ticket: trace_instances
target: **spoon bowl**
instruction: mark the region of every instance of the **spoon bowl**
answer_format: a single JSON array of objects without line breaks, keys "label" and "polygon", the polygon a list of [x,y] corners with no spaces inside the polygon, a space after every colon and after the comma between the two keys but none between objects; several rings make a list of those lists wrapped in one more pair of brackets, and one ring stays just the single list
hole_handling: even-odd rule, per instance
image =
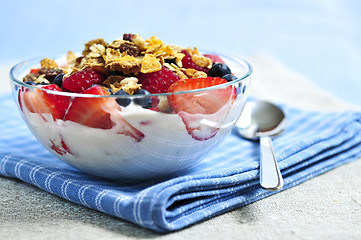
[{"label": "spoon bowl", "polygon": [[242,114],[236,125],[236,129],[243,138],[250,140],[260,140],[260,149],[261,153],[260,168],[260,183],[262,187],[267,190],[280,190],[283,186],[283,179],[281,174],[274,154],[271,137],[278,135],[283,132],[286,126],[286,118],[282,110],[278,106],[266,101],[248,101],[245,106]]}]

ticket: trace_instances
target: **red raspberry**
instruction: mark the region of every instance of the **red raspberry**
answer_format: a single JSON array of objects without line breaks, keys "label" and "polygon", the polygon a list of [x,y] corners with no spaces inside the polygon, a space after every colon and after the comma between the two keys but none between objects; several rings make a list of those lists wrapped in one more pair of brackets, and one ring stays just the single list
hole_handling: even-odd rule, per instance
[{"label": "red raspberry", "polygon": [[68,77],[63,80],[63,85],[64,91],[68,91],[67,90],[72,92],[79,93],[85,90],[94,84],[102,84],[104,80],[105,80],[103,75],[99,72],[95,70],[91,69],[87,69],[80,71],[72,74]]},{"label": "red raspberry", "polygon": [[200,71],[204,71],[202,72],[208,73],[208,70],[210,69],[196,65],[196,63],[192,60],[191,56],[186,50],[182,50],[181,53],[185,54],[185,55],[182,60],[182,66],[184,68],[189,68],[194,69]]},{"label": "red raspberry", "polygon": [[213,63],[225,63],[221,57],[217,55],[213,54],[204,54],[204,56],[209,58],[211,59]]},{"label": "red raspberry", "polygon": [[170,85],[174,82],[180,79],[179,78],[174,72],[173,72],[167,68],[163,67],[160,71],[149,73],[144,74],[142,73],[138,74],[137,77],[139,81],[140,84],[142,84],[142,88],[153,94],[154,93],[163,93],[167,92]]}]

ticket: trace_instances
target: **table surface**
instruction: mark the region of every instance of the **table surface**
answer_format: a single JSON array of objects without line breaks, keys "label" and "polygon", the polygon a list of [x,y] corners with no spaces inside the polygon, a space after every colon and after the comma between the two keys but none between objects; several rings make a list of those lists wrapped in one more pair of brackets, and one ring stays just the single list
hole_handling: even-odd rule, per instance
[{"label": "table surface", "polygon": [[[56,2],[40,1],[4,1],[0,3],[0,28],[2,35],[0,39],[0,94],[9,91],[8,72],[10,66],[18,61],[40,55],[49,55],[70,50],[81,51],[83,43],[93,38],[102,37],[109,41],[126,32],[139,33],[145,37],[156,35],[167,43],[177,43],[183,46],[198,46],[204,49],[213,49],[245,56],[254,66],[252,95],[277,102],[283,102],[300,108],[327,111],[341,111],[360,108],[361,96],[358,92],[361,87],[358,74],[361,63],[361,14],[361,1],[310,1],[294,2],[261,0],[257,1],[211,1],[175,2],[171,4],[167,1],[107,1],[72,1],[68,0]],[[288,190],[174,233],[162,235],[138,227],[132,224],[74,204],[17,180],[0,177],[0,238],[7,239],[143,239],[147,238],[168,239],[361,239],[361,199],[359,170],[361,163],[359,159]]]}]

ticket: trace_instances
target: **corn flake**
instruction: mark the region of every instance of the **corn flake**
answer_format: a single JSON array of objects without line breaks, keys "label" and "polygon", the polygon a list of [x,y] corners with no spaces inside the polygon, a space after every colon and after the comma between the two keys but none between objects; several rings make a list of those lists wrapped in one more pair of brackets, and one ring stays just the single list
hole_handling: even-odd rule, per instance
[{"label": "corn flake", "polygon": [[152,54],[145,54],[144,58],[142,60],[140,72],[145,73],[149,73],[158,71],[162,69],[162,65],[158,59]]},{"label": "corn flake", "polygon": [[160,49],[164,44],[160,39],[154,36],[152,36],[152,37],[146,40],[145,39],[144,47],[146,51],[144,52],[147,53],[154,53]]},{"label": "corn flake", "polygon": [[75,52],[69,51],[68,52],[66,57],[67,61],[68,64],[72,64],[75,63],[75,62],[77,58],[77,56],[73,53]]},{"label": "corn flake", "polygon": [[181,70],[178,66],[172,63],[173,64],[166,63],[163,65],[172,71],[181,79],[186,79],[188,78]]},{"label": "corn flake", "polygon": [[52,59],[48,58],[43,58],[45,59],[42,59],[40,63],[42,69],[43,68],[53,68],[58,67],[57,63]]},{"label": "corn flake", "polygon": [[109,58],[107,53],[106,58],[106,67],[111,71],[120,71],[124,73],[126,75],[133,74],[135,75],[139,73],[141,68],[141,60],[140,60],[133,56],[128,55],[127,52],[123,52],[120,56],[116,56],[118,55],[117,51],[115,55],[111,55]]}]

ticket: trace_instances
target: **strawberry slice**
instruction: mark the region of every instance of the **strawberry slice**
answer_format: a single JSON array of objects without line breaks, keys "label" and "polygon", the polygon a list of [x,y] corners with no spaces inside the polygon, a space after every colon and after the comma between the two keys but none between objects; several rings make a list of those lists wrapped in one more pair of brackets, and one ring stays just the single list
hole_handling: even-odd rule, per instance
[{"label": "strawberry slice", "polygon": [[[65,96],[60,96],[55,94],[49,93],[40,89],[36,89],[32,90],[33,91],[26,89],[19,92],[19,98],[21,103],[20,106],[23,111],[24,105],[31,113],[37,113],[41,114],[46,113],[50,113],[54,119],[62,119],[67,108],[69,104],[69,98]],[[54,84],[45,86],[41,88],[45,89],[57,91],[62,91],[59,87]],[[43,119],[46,120],[42,114]]]},{"label": "strawberry slice", "polygon": [[35,68],[37,69],[32,69],[31,68],[30,73],[35,74],[39,74],[40,68]]},{"label": "strawberry slice", "polygon": [[[173,110],[181,117],[189,134],[196,140],[206,140],[215,136],[219,129],[218,125],[216,123],[222,122],[236,96],[235,88],[232,86],[226,86],[228,87],[219,88],[202,92],[179,94],[173,94],[168,97],[168,101]],[[171,85],[168,91],[173,92],[186,91],[214,86],[228,82],[225,79],[208,77],[204,78],[180,80]]]},{"label": "strawberry slice", "polygon": [[[110,129],[116,127],[118,134],[124,134],[128,136],[132,137],[138,141],[144,138],[144,134],[136,129],[123,119],[119,113],[121,109],[114,99],[110,98],[100,97],[101,98],[93,97],[85,97],[76,97],[73,101],[66,114],[64,119],[72,121],[90,127],[104,129]],[[109,92],[105,90],[105,89],[98,85],[94,85],[89,88],[83,91],[82,94],[105,95],[109,95]],[[113,122],[111,118],[112,114],[117,123]]]},{"label": "strawberry slice", "polygon": [[[175,111],[176,113],[182,111],[192,114],[211,114],[215,113],[225,105],[232,99],[232,102],[236,96],[233,85],[228,87],[218,88],[218,89],[195,93],[175,94],[168,96],[168,101],[170,105]],[[203,88],[215,86],[220,84],[227,83],[227,80],[216,77],[214,78],[210,77],[205,78],[201,78],[180,80],[174,83],[169,87],[168,92],[175,92],[186,91]]]},{"label": "strawberry slice", "polygon": [[[95,128],[108,129],[112,128],[114,124],[110,118],[110,113],[104,111],[103,105],[109,104],[110,100],[106,98],[80,97],[76,97],[73,101],[66,115],[65,116],[64,120],[68,120],[76,122],[80,124]],[[82,92],[83,94],[104,95],[109,95],[109,93],[99,86],[94,86],[87,89]]]},{"label": "strawberry slice", "polygon": [[189,135],[190,135],[195,139],[201,141],[207,140],[213,137],[218,133],[219,129],[220,128],[211,123],[216,123],[220,120],[212,116],[214,115],[207,115],[191,114],[182,111],[177,114],[182,118],[182,120],[186,127],[186,129]]},{"label": "strawberry slice", "polygon": [[[68,96],[59,95],[48,92],[49,93],[44,93],[51,99],[55,105],[60,114],[60,118],[63,119],[65,115],[65,113],[69,106],[70,101],[70,97]],[[52,84],[50,85],[46,85],[41,88],[44,89],[55,91],[59,91],[62,92],[62,90],[56,84]]]}]

